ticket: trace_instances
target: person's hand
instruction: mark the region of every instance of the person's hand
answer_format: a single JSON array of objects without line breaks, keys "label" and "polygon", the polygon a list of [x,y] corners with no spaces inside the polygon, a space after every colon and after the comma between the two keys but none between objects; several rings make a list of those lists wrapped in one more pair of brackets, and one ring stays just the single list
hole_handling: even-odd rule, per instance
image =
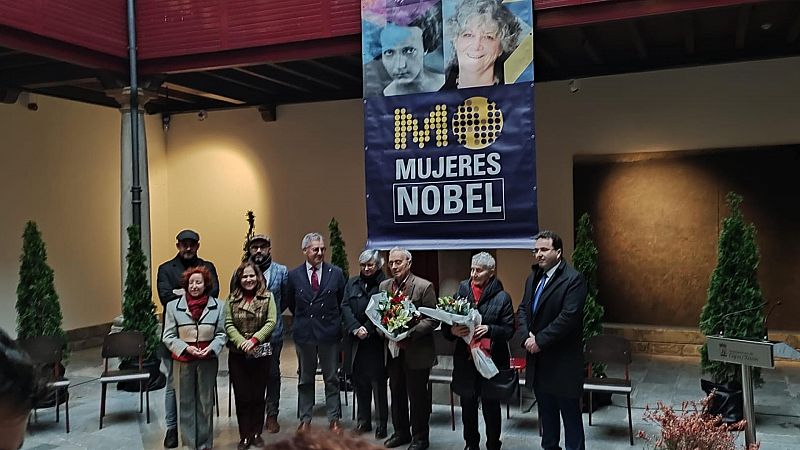
[{"label": "person's hand", "polygon": [[189,345],[191,346],[186,347],[185,352],[186,353],[192,356],[198,356],[200,351],[197,347],[193,346]]},{"label": "person's hand", "polygon": [[487,333],[489,329],[488,325],[480,325],[475,328],[474,337],[475,338],[477,339],[482,337]]},{"label": "person's hand", "polygon": [[243,342],[239,345],[240,350],[241,350],[246,353],[251,351],[255,346],[255,345],[252,341],[248,339]]},{"label": "person's hand", "polygon": [[361,326],[360,328],[355,331],[355,335],[360,339],[364,339],[368,337],[369,333],[368,332],[364,326]]},{"label": "person's hand", "polygon": [[451,328],[451,332],[454,336],[459,337],[464,337],[468,335],[469,333],[469,329],[467,326],[463,325],[453,325]]},{"label": "person's hand", "polygon": [[197,355],[200,358],[206,358],[211,356],[212,355],[212,351],[211,347],[207,347],[204,349],[199,351]]},{"label": "person's hand", "polygon": [[181,296],[185,294],[185,290],[182,288],[178,288],[180,289],[173,289],[172,292],[173,294]]},{"label": "person's hand", "polygon": [[541,350],[537,344],[536,341],[535,336],[531,333],[529,333],[529,337],[525,340],[524,345],[525,349],[530,353],[537,353]]}]

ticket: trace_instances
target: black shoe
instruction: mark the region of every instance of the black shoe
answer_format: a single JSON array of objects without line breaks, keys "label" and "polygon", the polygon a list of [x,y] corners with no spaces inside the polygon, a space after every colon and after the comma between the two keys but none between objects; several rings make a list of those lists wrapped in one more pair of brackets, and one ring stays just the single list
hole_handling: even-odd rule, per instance
[{"label": "black shoe", "polygon": [[390,438],[385,441],[384,446],[387,448],[393,448],[401,446],[410,443],[412,440],[410,436],[400,436],[394,433]]},{"label": "black shoe", "polygon": [[361,434],[372,431],[372,427],[370,423],[359,423],[353,430],[353,432],[357,434]]},{"label": "black shoe", "polygon": [[252,437],[251,442],[251,446],[257,447],[261,448],[265,446],[265,442],[261,435],[257,434]]},{"label": "black shoe", "polygon": [[178,433],[177,428],[169,428],[166,433],[163,444],[164,448],[178,448]]},{"label": "black shoe", "polygon": [[467,444],[464,449],[465,450],[480,450],[480,446],[478,445],[473,445]]},{"label": "black shoe", "polygon": [[237,446],[237,450],[248,450],[250,447],[251,443],[251,439],[248,437],[241,439]]},{"label": "black shoe", "polygon": [[387,426],[385,425],[380,425],[376,428],[375,437],[377,439],[385,439],[387,436]]},{"label": "black shoe", "polygon": [[418,440],[414,439],[411,443],[408,448],[408,450],[425,450],[429,448],[429,441],[427,440]]}]

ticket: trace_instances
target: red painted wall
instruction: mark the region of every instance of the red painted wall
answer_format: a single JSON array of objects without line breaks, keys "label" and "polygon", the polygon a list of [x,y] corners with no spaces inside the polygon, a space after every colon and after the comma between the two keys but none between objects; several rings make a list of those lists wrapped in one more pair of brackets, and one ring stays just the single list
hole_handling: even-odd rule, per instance
[{"label": "red painted wall", "polygon": [[11,28],[28,32],[114,56],[127,57],[127,25],[125,0],[0,0],[0,24]]}]

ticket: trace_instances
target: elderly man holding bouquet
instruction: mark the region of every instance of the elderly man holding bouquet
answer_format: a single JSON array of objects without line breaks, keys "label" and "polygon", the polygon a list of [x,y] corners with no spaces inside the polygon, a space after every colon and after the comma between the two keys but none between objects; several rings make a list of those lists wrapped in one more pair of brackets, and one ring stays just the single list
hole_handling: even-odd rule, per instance
[{"label": "elderly man holding bouquet", "polygon": [[[431,369],[436,361],[433,332],[438,325],[437,321],[428,317],[422,317],[408,331],[407,337],[398,343],[400,350],[396,357],[389,355],[387,363],[391,392],[391,415],[394,434],[385,443],[386,448],[394,448],[410,443],[407,450],[426,450],[429,446],[429,420],[431,412],[431,394],[427,385]],[[381,282],[379,289],[388,292],[393,296],[402,295],[417,307],[435,307],[437,300],[432,283],[411,273],[412,254],[407,250],[396,246],[389,253],[389,266],[392,278]],[[408,350],[413,346],[413,351]]]},{"label": "elderly man holding bouquet", "polygon": [[474,328],[473,344],[467,344],[463,338],[469,335],[470,329],[465,325],[443,325],[444,337],[451,339],[457,339],[453,357],[453,376],[452,389],[460,396],[462,409],[463,433],[466,444],[465,450],[480,450],[480,437],[478,419],[478,402],[481,401],[486,430],[486,450],[500,450],[501,412],[500,399],[492,397],[486,388],[491,381],[480,374],[473,360],[471,346],[477,344],[490,349],[491,358],[497,368],[501,370],[509,368],[509,351],[508,342],[514,331],[514,317],[511,298],[504,290],[502,283],[495,276],[496,261],[489,253],[481,252],[472,257],[470,278],[461,282],[454,298],[466,299],[476,307],[481,317],[481,324]]}]

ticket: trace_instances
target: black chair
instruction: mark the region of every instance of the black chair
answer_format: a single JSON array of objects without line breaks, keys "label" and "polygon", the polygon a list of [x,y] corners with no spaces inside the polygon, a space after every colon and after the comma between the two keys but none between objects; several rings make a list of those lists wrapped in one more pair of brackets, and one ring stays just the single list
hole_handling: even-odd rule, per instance
[{"label": "black chair", "polygon": [[[451,386],[453,379],[453,370],[433,367],[429,379],[429,390],[432,390],[432,384],[446,384],[449,391],[451,415],[451,428],[454,432],[455,430],[454,395]],[[441,330],[437,330],[433,332],[434,340],[435,350],[436,356],[447,356],[452,357],[455,349],[455,341],[451,341],[445,338]]]},{"label": "black chair", "polygon": [[[67,390],[70,384],[69,380],[65,378],[60,374],[60,370],[62,359],[64,342],[60,337],[52,336],[41,336],[31,338],[18,340],[18,344],[31,358],[40,370],[42,375],[47,381],[47,388],[53,390],[54,394],[56,413],[56,422],[60,422],[60,400],[59,396],[62,389]],[[69,406],[69,396],[65,395],[65,418],[66,432],[70,433]],[[38,419],[35,406],[34,408],[34,419]]]},{"label": "black chair", "polygon": [[[629,427],[630,445],[634,445],[631,412],[631,398],[632,386],[629,374],[629,367],[632,361],[631,346],[629,341],[623,337],[612,335],[599,335],[587,339],[584,352],[587,365],[587,377],[584,381],[583,387],[584,391],[589,393],[589,425],[592,426],[593,392],[621,393],[626,395]],[[594,363],[601,364],[624,364],[624,378],[601,378],[593,377],[592,367]]]},{"label": "black chair", "polygon": [[[129,381],[139,381],[140,405],[139,414],[143,410],[143,396],[146,397],[147,406],[146,417],[147,423],[150,423],[149,396],[148,384],[150,373],[143,369],[143,361],[146,348],[143,334],[138,331],[123,331],[107,335],[103,340],[102,355],[104,359],[104,370],[99,379],[101,386],[101,397],[99,425],[102,430],[105,411],[107,384],[116,382]],[[109,358],[138,358],[138,369],[120,370],[109,370],[108,366]]]}]

